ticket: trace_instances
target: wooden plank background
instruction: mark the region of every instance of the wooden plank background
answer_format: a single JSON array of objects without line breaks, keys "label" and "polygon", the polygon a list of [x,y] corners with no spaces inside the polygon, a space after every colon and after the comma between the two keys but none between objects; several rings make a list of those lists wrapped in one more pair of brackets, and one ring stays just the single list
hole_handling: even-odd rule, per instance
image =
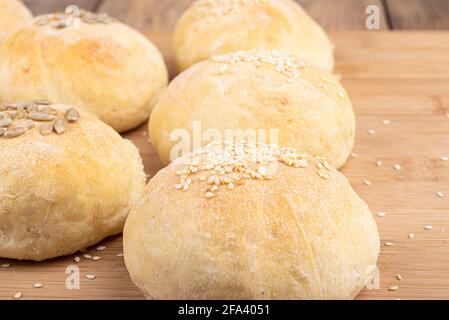
[{"label": "wooden plank background", "polygon": [[[338,30],[364,30],[366,15],[365,10],[368,5],[377,5],[381,11],[381,29],[400,30],[449,30],[449,0],[296,0],[326,29],[331,31]],[[35,14],[40,14],[64,9],[68,4],[75,4],[92,11],[104,11],[120,18],[124,21],[139,29],[144,25],[146,32],[157,30],[168,30],[172,28],[176,20],[193,0],[23,0]]]}]

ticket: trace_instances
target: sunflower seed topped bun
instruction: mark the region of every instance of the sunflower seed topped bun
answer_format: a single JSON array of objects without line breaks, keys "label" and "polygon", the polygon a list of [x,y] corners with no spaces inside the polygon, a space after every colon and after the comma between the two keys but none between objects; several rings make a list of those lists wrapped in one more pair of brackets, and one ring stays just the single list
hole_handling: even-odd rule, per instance
[{"label": "sunflower seed topped bun", "polygon": [[77,12],[48,14],[36,17],[33,23],[21,29],[6,41],[0,50],[0,101],[47,99],[77,106],[95,114],[102,120],[120,132],[134,128],[146,120],[153,105],[161,89],[167,85],[168,73],[162,56],[156,47],[143,35],[106,14],[96,14],[81,10]]},{"label": "sunflower seed topped bun", "polygon": [[263,49],[275,49],[287,52],[306,60],[327,71],[332,71],[334,65],[333,46],[323,30],[294,0],[196,0],[187,10],[178,21],[175,30],[173,40],[178,71],[182,71],[196,63],[207,59],[213,56],[240,50]]},{"label": "sunflower seed topped bun", "polygon": [[144,200],[129,214],[124,231],[124,245],[125,263],[133,281],[149,299],[348,299],[355,297],[375,271],[380,245],[376,223],[368,207],[353,190],[346,178],[323,158],[310,156],[293,148],[283,148],[279,146],[236,141],[213,144],[177,159],[150,180]]},{"label": "sunflower seed topped bun", "polygon": [[[31,260],[42,260],[70,254],[88,247],[107,237],[121,232],[126,218],[130,210],[142,197],[145,189],[145,176],[141,159],[136,147],[92,114],[72,106],[40,101],[1,104],[0,122],[9,119],[0,129],[0,148],[3,159],[0,163],[0,257]],[[13,114],[9,117],[5,118],[5,114]]]},{"label": "sunflower seed topped bun", "polygon": [[19,29],[24,26],[31,22],[33,18],[31,13],[25,5],[21,1],[17,0],[0,0],[0,44],[9,36]]},{"label": "sunflower seed topped bun", "polygon": [[[202,131],[211,130],[219,131],[225,137],[227,130],[242,131],[264,129],[268,138],[268,130],[278,130],[278,144],[284,147],[295,147],[310,154],[328,158],[329,162],[338,168],[344,165],[353,147],[355,134],[355,117],[350,98],[337,78],[333,75],[289,54],[275,50],[253,50],[249,51],[239,51],[215,57],[197,64],[176,77],[161,95],[152,112],[149,125],[150,138],[162,161],[167,164],[177,156],[173,151],[179,142],[171,137],[175,130],[182,129],[187,131],[192,138],[195,134],[194,123],[200,123]],[[201,144],[207,144],[207,138]]]}]

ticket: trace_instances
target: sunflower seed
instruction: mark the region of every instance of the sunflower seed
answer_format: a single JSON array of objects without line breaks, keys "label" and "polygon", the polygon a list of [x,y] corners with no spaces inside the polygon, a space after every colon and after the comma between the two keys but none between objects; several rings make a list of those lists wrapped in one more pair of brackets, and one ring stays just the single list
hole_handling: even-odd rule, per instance
[{"label": "sunflower seed", "polygon": [[0,117],[0,127],[5,127],[9,126],[12,122],[12,120],[10,116],[8,115],[9,116],[4,115],[1,119]]},{"label": "sunflower seed", "polygon": [[35,288],[43,288],[43,284],[39,283],[36,283],[32,286]]},{"label": "sunflower seed", "polygon": [[40,111],[47,114],[53,115],[57,115],[57,110],[49,106],[44,106]]},{"label": "sunflower seed", "polygon": [[106,246],[98,246],[96,249],[96,251],[102,251],[106,249]]},{"label": "sunflower seed", "polygon": [[27,116],[31,119],[35,121],[51,121],[56,119],[56,116],[54,115],[41,112],[32,112]]},{"label": "sunflower seed", "polygon": [[54,129],[57,134],[61,134],[65,132],[67,128],[65,124],[64,119],[57,119],[54,124]]},{"label": "sunflower seed", "polygon": [[39,130],[41,135],[48,135],[52,133],[53,129],[53,125],[49,123],[45,123],[47,124],[43,124],[40,128],[40,130]]},{"label": "sunflower seed", "polygon": [[92,256],[88,254],[84,254],[83,257],[86,259],[92,259]]},{"label": "sunflower seed", "polygon": [[53,28],[60,29],[66,28],[67,26],[66,22],[63,20],[58,20],[60,21],[55,21],[51,23],[51,27]]},{"label": "sunflower seed", "polygon": [[415,234],[413,233],[409,233],[408,236],[409,239],[413,239],[415,236]]},{"label": "sunflower seed", "polygon": [[30,113],[37,111],[38,107],[38,105],[32,102],[31,102],[26,106],[26,110],[29,114]]},{"label": "sunflower seed", "polygon": [[38,100],[33,100],[32,102],[37,105],[51,105],[52,103],[51,101],[44,99],[36,99]]},{"label": "sunflower seed", "polygon": [[92,274],[88,274],[87,273],[86,278],[90,280],[93,280],[97,277],[96,276]]},{"label": "sunflower seed", "polygon": [[41,16],[41,17],[36,18],[35,23],[39,26],[44,26],[48,24],[49,23],[49,19],[45,16]]},{"label": "sunflower seed", "polygon": [[11,266],[11,264],[7,263],[3,263],[5,264],[1,264],[0,267],[3,268],[10,268]]},{"label": "sunflower seed", "polygon": [[99,256],[93,256],[92,259],[93,261],[97,261],[101,260],[101,257]]},{"label": "sunflower seed", "polygon": [[22,293],[20,292],[16,292],[18,293],[15,293],[13,297],[17,300],[22,298]]},{"label": "sunflower seed", "polygon": [[14,128],[23,128],[25,131],[30,129],[34,127],[35,124],[34,121],[33,121],[29,119],[24,119],[19,121],[18,121],[12,124],[13,125],[9,128],[11,129]]},{"label": "sunflower seed", "polygon": [[80,116],[78,111],[74,108],[70,108],[66,113],[65,118],[68,122],[74,122],[78,120]]},{"label": "sunflower seed", "polygon": [[23,134],[26,130],[22,127],[15,127],[13,128],[9,128],[4,135],[5,138],[14,138],[19,136]]},{"label": "sunflower seed", "polygon": [[402,276],[400,274],[396,274],[396,279],[398,280],[402,280]]}]

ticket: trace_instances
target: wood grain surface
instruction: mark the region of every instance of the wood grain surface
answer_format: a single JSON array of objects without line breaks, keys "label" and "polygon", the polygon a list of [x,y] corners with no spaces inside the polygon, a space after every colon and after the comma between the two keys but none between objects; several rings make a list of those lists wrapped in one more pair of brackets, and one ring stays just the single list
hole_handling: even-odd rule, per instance
[{"label": "wood grain surface", "polygon": [[[449,1],[444,0],[321,0],[297,0],[311,16],[327,30],[365,30],[366,9],[367,5],[377,5],[380,11],[381,29],[403,30],[407,29],[420,30],[449,30]],[[154,30],[160,30],[169,31],[174,25],[176,20],[193,0],[23,0],[35,14],[40,14],[55,11],[62,11],[68,4],[75,4],[87,10],[108,12],[115,16],[118,16],[128,23],[134,26],[145,26],[145,31]]]},{"label": "wood grain surface", "polygon": [[447,0],[399,0],[386,0],[384,9],[387,11],[391,19],[392,29],[434,30],[449,30],[449,1]]},{"label": "wood grain surface", "polygon": [[[357,117],[358,129],[355,148],[356,157],[352,157],[342,170],[358,193],[368,204],[372,210],[379,227],[382,243],[379,265],[380,273],[380,285],[379,289],[363,290],[358,299],[449,299],[449,163],[439,158],[449,155],[449,49],[449,33],[415,32],[331,32],[331,37],[336,45],[337,69],[353,101]],[[141,299],[142,295],[131,282],[122,259],[116,255],[122,252],[121,236],[115,236],[103,242],[107,249],[98,253],[94,247],[87,252],[92,255],[102,256],[101,260],[95,262],[82,258],[79,264],[73,263],[73,257],[83,255],[79,254],[39,263],[0,259],[0,264],[9,263],[11,268],[0,268],[0,299],[11,299],[16,292],[22,292],[24,299]],[[161,166],[156,154],[147,140],[146,125],[124,135],[138,144],[148,175],[154,175]],[[172,60],[169,33],[144,32],[157,42],[169,64]],[[81,276],[80,290],[69,290],[65,287],[66,269],[70,265],[78,265]],[[39,289],[33,288],[35,282],[41,282],[45,287]],[[400,290],[392,292],[387,289],[393,285],[398,285]],[[97,277],[94,281],[86,278],[86,274],[93,274]],[[398,171],[393,169],[394,164],[401,164],[402,170]],[[372,187],[365,186],[364,180],[372,181]],[[444,192],[444,198],[437,197],[436,192]],[[393,247],[384,246],[384,242],[393,242]],[[379,211],[385,212],[387,216],[377,217]],[[433,230],[424,230],[426,225],[433,225]],[[415,233],[415,239],[408,239],[409,233]],[[400,281],[396,279],[396,273],[404,278]],[[375,130],[375,134],[369,134],[368,130]],[[390,124],[384,124],[384,120],[390,120]],[[382,166],[375,165],[382,160]]]}]

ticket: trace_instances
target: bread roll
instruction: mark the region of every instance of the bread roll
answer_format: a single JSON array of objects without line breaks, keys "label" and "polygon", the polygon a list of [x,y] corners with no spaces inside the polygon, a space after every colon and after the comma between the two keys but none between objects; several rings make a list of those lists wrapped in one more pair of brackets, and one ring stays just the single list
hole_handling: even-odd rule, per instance
[{"label": "bread roll", "polygon": [[[265,130],[266,136],[270,136],[267,131],[278,129],[278,141],[257,141],[268,143],[276,143],[286,147],[295,147],[311,154],[326,157],[334,165],[339,168],[345,163],[353,147],[355,132],[355,119],[351,102],[344,89],[333,74],[318,69],[290,55],[277,51],[239,51],[214,58],[191,67],[172,81],[168,88],[161,95],[151,115],[149,128],[151,140],[165,165],[180,155],[175,150],[179,142],[173,134],[176,130],[185,129],[191,138],[192,149],[197,135],[194,125],[199,122],[203,133],[210,129],[218,130],[224,137],[231,128],[237,136],[239,130]],[[203,145],[210,143],[201,137]]]},{"label": "bread roll", "polygon": [[146,197],[129,215],[124,230],[124,250],[126,266],[135,284],[151,299],[350,299],[355,297],[375,270],[379,251],[379,237],[376,224],[368,207],[353,190],[344,176],[323,159],[308,156],[290,148],[236,142],[223,144],[212,144],[195,153],[177,159],[150,180]]},{"label": "bread roll", "polygon": [[42,260],[69,254],[85,249],[107,237],[122,232],[123,226],[131,207],[141,200],[145,189],[145,177],[142,163],[137,149],[132,143],[121,138],[116,132],[93,115],[79,109],[64,105],[48,105],[45,100],[37,103],[0,104],[0,147],[2,158],[0,162],[0,257],[17,259]]},{"label": "bread roll", "polygon": [[75,15],[63,14],[53,14],[37,17],[32,25],[24,28],[8,39],[0,51],[0,101],[29,100],[44,98],[61,103],[73,104],[93,113],[119,132],[129,130],[144,122],[160,91],[167,84],[168,74],[162,57],[156,47],[141,34],[127,26],[103,14],[97,15],[82,11],[80,20]]},{"label": "bread roll", "polygon": [[239,50],[262,49],[275,49],[287,52],[306,60],[327,71],[332,71],[334,65],[333,46],[320,26],[293,0],[200,0],[195,2],[182,16],[177,23],[174,34],[174,44],[177,67],[179,71],[184,70],[196,63],[207,59],[215,55],[227,53]]},{"label": "bread roll", "polygon": [[11,34],[32,21],[32,14],[20,1],[16,0],[0,0],[0,44]]}]

